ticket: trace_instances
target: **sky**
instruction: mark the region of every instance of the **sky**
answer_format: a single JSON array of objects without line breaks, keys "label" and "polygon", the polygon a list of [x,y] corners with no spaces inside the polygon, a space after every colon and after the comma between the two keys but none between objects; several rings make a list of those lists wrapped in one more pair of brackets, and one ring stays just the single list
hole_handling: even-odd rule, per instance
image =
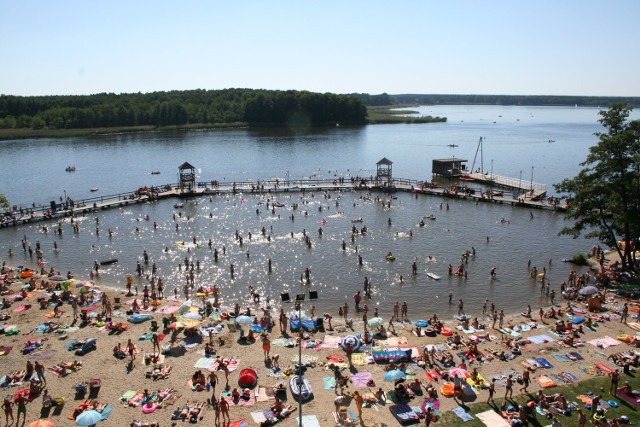
[{"label": "sky", "polygon": [[377,93],[640,96],[640,0],[423,0],[383,1],[329,0],[315,1],[239,0],[235,1],[93,0],[0,0],[0,95],[77,95],[107,92],[121,93],[200,89],[249,88],[341,93]]}]

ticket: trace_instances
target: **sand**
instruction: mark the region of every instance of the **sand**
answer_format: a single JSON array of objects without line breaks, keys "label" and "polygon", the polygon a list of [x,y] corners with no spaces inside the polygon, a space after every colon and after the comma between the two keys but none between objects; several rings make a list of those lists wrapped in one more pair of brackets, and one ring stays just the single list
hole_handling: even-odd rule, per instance
[{"label": "sand", "polygon": [[[162,426],[172,425],[171,412],[189,402],[206,402],[212,393],[192,391],[188,383],[195,370],[194,366],[203,356],[204,343],[165,355],[164,364],[174,367],[167,379],[154,380],[145,375],[149,367],[144,365],[142,354],[152,352],[151,340],[137,340],[142,334],[151,332],[149,321],[139,324],[128,323],[124,312],[128,306],[123,292],[102,288],[112,298],[120,298],[122,305],[112,320],[129,324],[126,332],[112,335],[88,324],[63,339],[61,334],[31,332],[40,324],[50,320],[72,325],[72,308],[65,303],[63,316],[53,319],[44,316],[53,309],[40,309],[36,300],[45,293],[37,289],[25,300],[14,303],[2,312],[12,316],[3,324],[19,326],[20,333],[12,336],[0,335],[0,346],[14,346],[9,354],[0,356],[1,375],[24,369],[27,360],[40,361],[46,368],[47,388],[52,397],[65,397],[65,406],[50,411],[49,415],[56,426],[75,425],[68,417],[82,400],[76,400],[75,386],[95,378],[102,380],[96,398],[99,402],[114,405],[110,417],[99,426],[127,426],[134,420],[157,422]],[[585,347],[569,349],[559,345],[558,339],[549,332],[552,321],[528,332],[523,332],[524,337],[544,334],[552,337],[557,341],[524,346],[522,355],[510,361],[494,361],[488,364],[468,364],[470,370],[476,367],[486,379],[513,370],[520,374],[524,371],[520,361],[534,357],[544,357],[555,366],[551,369],[538,369],[532,375],[531,393],[540,389],[537,380],[540,375],[567,371],[581,380],[591,377],[579,366],[594,366],[599,362],[613,368],[605,359],[609,354],[630,350],[628,343],[600,349],[585,342],[607,336],[614,338],[623,333],[633,335],[636,331],[614,319],[599,324],[597,332],[589,331],[584,335]],[[265,364],[261,342],[244,345],[238,342],[240,334],[224,327],[220,335],[226,342],[223,347],[214,346],[219,356],[240,359],[239,368],[229,374],[229,387],[237,387],[240,370],[247,368],[255,369],[259,374],[258,385],[266,387],[275,386],[282,380],[287,386],[289,378],[273,376]],[[342,349],[305,349],[302,354],[319,362],[305,372],[314,390],[314,399],[303,405],[303,415],[316,415],[320,426],[335,425],[333,416],[335,391],[324,389],[324,377],[332,377],[332,372],[320,365],[331,355],[346,356]],[[141,391],[146,388],[152,391],[171,388],[180,396],[176,403],[157,410],[151,414],[143,414],[140,407],[130,407],[119,400],[128,390]],[[398,337],[406,338],[406,343],[400,346],[421,348],[426,344],[444,343],[445,337],[417,337],[412,332],[414,317],[411,322],[396,323],[397,335],[390,335],[389,346]],[[363,410],[363,425],[386,424],[390,426],[398,425],[388,409],[392,402]],[[323,341],[326,336],[339,337],[363,331],[363,323],[355,318],[352,330],[334,313],[334,331],[317,332],[308,339]],[[252,419],[251,412],[267,410],[273,402],[265,401],[246,406],[231,406],[231,421],[245,419],[248,425],[260,425]],[[120,360],[113,356],[112,348],[119,342],[124,345],[130,337],[141,351],[132,365],[128,359]],[[353,372],[369,372],[376,385],[388,390],[394,385],[382,381],[386,366],[382,364],[355,365]],[[83,340],[91,337],[97,338],[97,350],[82,356],[76,356],[64,347],[72,340]],[[61,362],[72,362],[75,358],[84,362],[81,369],[64,377],[57,377],[49,368]],[[299,348],[272,345],[271,355],[278,354],[281,368],[289,367]],[[42,398],[37,398],[27,406],[27,424],[43,415]],[[576,351],[586,359],[578,362],[561,362],[551,355]],[[21,354],[24,341],[34,338],[42,340],[42,346],[28,355]],[[481,352],[488,347],[500,349],[500,331],[489,330],[498,340],[479,345]],[[449,411],[458,405],[453,399],[440,396],[441,411]],[[200,423],[214,425],[214,412],[206,405]],[[277,425],[297,426],[298,411]],[[160,344],[167,345],[172,331],[163,331],[160,313],[154,317],[160,325],[159,331],[170,334]],[[528,321],[519,315],[507,317],[514,325]],[[218,397],[225,384],[223,372],[218,372],[220,383],[217,389]],[[423,370],[412,369],[426,385],[428,380]],[[272,341],[282,336],[277,325],[270,335]],[[478,389],[478,401],[485,401],[489,393]],[[416,397],[408,404],[419,407],[424,398]],[[287,387],[287,403],[298,407]],[[347,409],[356,413],[355,403],[347,398]],[[498,384],[495,397],[503,397],[505,389]],[[620,306],[622,302],[612,299],[607,306],[613,308]],[[18,280],[8,287],[16,292],[22,283]],[[178,301],[165,300],[162,306],[181,305]],[[13,311],[24,304],[32,304],[31,308],[18,312]],[[365,392],[370,388],[356,388],[351,384],[347,390]],[[3,390],[6,395],[24,387],[13,387]],[[446,325],[454,330],[457,325],[449,320]],[[428,318],[430,313],[421,313],[421,318]],[[419,312],[418,308],[412,306],[412,312]],[[515,395],[520,391],[516,383]]]}]

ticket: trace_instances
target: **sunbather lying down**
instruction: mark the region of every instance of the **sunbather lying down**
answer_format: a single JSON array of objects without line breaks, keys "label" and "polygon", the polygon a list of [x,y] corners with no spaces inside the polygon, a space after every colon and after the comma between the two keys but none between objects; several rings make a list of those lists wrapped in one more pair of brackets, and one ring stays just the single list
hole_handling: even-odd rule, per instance
[{"label": "sunbather lying down", "polygon": [[172,366],[166,366],[158,365],[151,371],[147,371],[147,374],[155,380],[160,379],[164,379],[168,378],[172,370]]},{"label": "sunbather lying down", "polygon": [[177,419],[185,420],[188,418],[191,422],[196,422],[205,404],[203,402],[199,403],[196,403],[192,405],[185,404],[181,409]]}]

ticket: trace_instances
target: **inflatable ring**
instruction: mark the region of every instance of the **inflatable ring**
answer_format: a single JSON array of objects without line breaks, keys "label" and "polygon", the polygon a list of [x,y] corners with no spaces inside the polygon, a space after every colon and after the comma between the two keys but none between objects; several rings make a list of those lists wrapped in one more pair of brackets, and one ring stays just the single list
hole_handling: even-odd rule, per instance
[{"label": "inflatable ring", "polygon": [[454,385],[450,383],[446,384],[445,384],[441,387],[440,392],[443,396],[448,397],[449,397],[453,396],[455,392],[454,389]]},{"label": "inflatable ring", "polygon": [[222,312],[221,317],[221,318],[226,320],[227,319],[229,318],[229,314],[226,312]]},{"label": "inflatable ring", "polygon": [[608,400],[607,403],[613,408],[617,408],[619,406],[617,402],[614,400]]},{"label": "inflatable ring", "polygon": [[154,403],[150,406],[149,406],[145,404],[142,405],[141,410],[143,413],[148,414],[153,412],[157,409],[157,405],[158,404]]},{"label": "inflatable ring", "polygon": [[450,336],[452,335],[452,331],[450,329],[444,328],[441,330],[441,334],[444,336]]}]

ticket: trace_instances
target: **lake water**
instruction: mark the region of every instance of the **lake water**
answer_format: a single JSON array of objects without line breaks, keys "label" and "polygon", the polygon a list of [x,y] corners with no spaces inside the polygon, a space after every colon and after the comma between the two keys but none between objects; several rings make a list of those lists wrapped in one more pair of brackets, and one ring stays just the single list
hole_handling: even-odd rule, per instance
[{"label": "lake water", "polygon": [[[33,262],[19,244],[25,234],[33,247],[40,240],[48,265],[86,277],[95,260],[118,258],[120,262],[102,270],[100,282],[123,286],[126,274],[133,272],[145,249],[149,252],[170,292],[185,285],[184,270],[177,267],[185,257],[200,261],[201,271],[196,277],[196,284],[220,284],[226,301],[246,300],[248,285],[277,300],[282,291],[297,293],[311,288],[319,291],[318,310],[338,311],[336,307],[362,289],[365,275],[370,279],[375,291],[369,306],[379,305],[381,313],[388,313],[394,301],[408,301],[410,313],[451,315],[456,309],[445,304],[448,292],[454,292],[454,301],[462,297],[470,313],[478,312],[486,298],[507,311],[521,310],[530,302],[534,308],[546,301],[526,269],[528,259],[541,270],[545,266],[556,291],[573,266],[560,260],[589,249],[593,242],[556,235],[565,223],[563,214],[547,211],[530,211],[519,208],[402,194],[387,207],[375,201],[377,194],[351,192],[326,196],[320,193],[278,195],[273,197],[286,205],[273,214],[265,209],[267,196],[245,194],[188,200],[181,210],[173,209],[174,200],[99,212],[98,235],[94,214],[80,220],[80,234],[73,234],[70,223],[62,223],[63,236],[42,232],[42,223],[0,230],[0,254],[13,249],[12,265]],[[305,132],[239,129],[199,132],[113,135],[63,139],[42,139],[0,142],[0,190],[14,204],[27,206],[57,200],[65,194],[76,199],[93,196],[88,189],[98,187],[97,195],[129,191],[143,185],[158,185],[177,181],[177,166],[186,161],[196,166],[199,180],[239,181],[286,177],[375,175],[375,163],[384,156],[392,160],[394,177],[431,180],[431,159],[455,156],[473,161],[480,135],[484,138],[483,165],[486,171],[550,185],[577,173],[600,128],[596,109],[541,107],[439,106],[419,108],[421,114],[448,116],[448,123],[416,125],[386,125],[315,130]],[[468,279],[447,276],[447,264],[459,265],[461,253],[474,247],[478,255],[468,261]],[[369,233],[351,238],[352,219],[361,218]],[[216,264],[206,242],[211,239],[213,248],[227,251]],[[302,285],[299,277],[307,267],[311,269],[312,286]],[[188,250],[175,243],[191,241],[194,236],[202,247]],[[419,228],[421,218],[432,213],[438,218]],[[425,277],[428,270],[443,277],[436,282]],[[489,281],[489,270],[497,266],[498,280]],[[394,263],[384,260],[390,250],[398,257]],[[305,246],[303,231],[311,237],[312,248]],[[235,238],[236,229],[245,238],[242,247]],[[419,275],[411,275],[411,264],[416,260]],[[76,173],[65,173],[66,165],[76,165]],[[267,260],[272,258],[273,272],[267,275]],[[230,279],[230,264],[235,264],[235,280]],[[358,267],[357,254],[363,255],[364,266]],[[292,203],[301,205],[296,212],[289,208]],[[348,250],[340,249],[344,239]],[[140,290],[146,281],[139,278]]]}]

